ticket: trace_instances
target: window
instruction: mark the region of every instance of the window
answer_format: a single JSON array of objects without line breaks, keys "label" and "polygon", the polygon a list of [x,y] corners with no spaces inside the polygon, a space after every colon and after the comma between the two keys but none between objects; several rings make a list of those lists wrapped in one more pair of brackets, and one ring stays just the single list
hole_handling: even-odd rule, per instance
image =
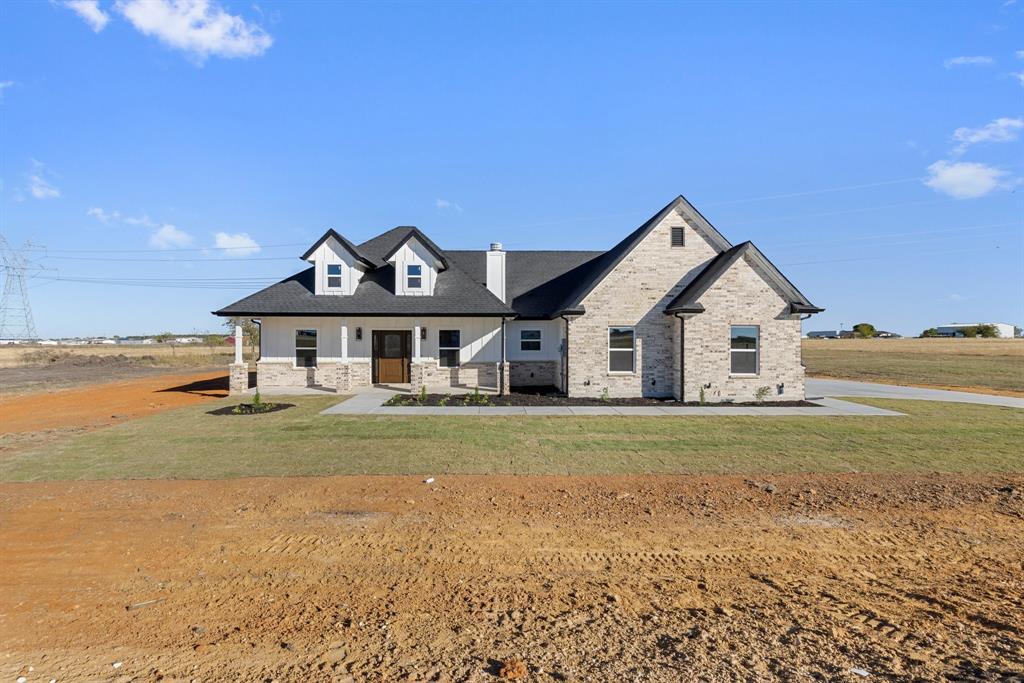
[{"label": "window", "polygon": [[442,367],[455,367],[459,366],[460,360],[460,330],[440,330],[438,334],[438,353],[439,365]]},{"label": "window", "polygon": [[342,288],[342,268],[341,264],[327,264],[327,288]]},{"label": "window", "polygon": [[541,330],[520,330],[520,347],[521,351],[540,351],[542,335]]},{"label": "window", "polygon": [[608,368],[609,372],[634,372],[634,327],[609,327],[608,349],[609,353]]},{"label": "window", "polygon": [[421,288],[422,282],[422,265],[407,265],[407,289],[417,289]]},{"label": "window", "polygon": [[317,330],[313,329],[297,329],[295,339],[295,363],[296,367],[317,367]]},{"label": "window", "polygon": [[671,247],[681,247],[685,246],[685,235],[683,227],[671,227]]},{"label": "window", "polygon": [[759,328],[755,326],[731,326],[731,374],[737,374],[754,375],[758,374],[759,362]]}]

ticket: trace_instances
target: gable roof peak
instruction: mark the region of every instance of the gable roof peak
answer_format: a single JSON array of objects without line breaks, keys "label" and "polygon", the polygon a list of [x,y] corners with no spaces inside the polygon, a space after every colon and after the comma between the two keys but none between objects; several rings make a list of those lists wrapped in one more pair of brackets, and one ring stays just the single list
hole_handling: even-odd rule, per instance
[{"label": "gable roof peak", "polygon": [[347,250],[358,261],[365,266],[372,268],[376,267],[371,260],[366,257],[354,244],[342,235],[332,228],[328,229],[300,258],[303,260],[308,261],[318,248],[329,239],[333,238]]},{"label": "gable roof peak", "polygon": [[443,250],[427,237],[424,233],[414,226],[398,226],[387,233],[394,233],[398,231],[406,231],[406,234],[397,241],[392,248],[385,253],[382,257],[383,261],[387,262],[408,242],[414,238],[428,250],[438,261],[441,265],[441,270],[448,269],[448,264]]}]

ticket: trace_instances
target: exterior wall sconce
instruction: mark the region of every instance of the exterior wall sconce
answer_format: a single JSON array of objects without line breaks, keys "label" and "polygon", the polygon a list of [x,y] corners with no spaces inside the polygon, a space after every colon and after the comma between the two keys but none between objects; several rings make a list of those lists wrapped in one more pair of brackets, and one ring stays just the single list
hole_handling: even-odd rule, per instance
[{"label": "exterior wall sconce", "polygon": [[363,337],[363,334],[362,327],[356,327],[355,330],[355,338],[357,341],[361,341]]},{"label": "exterior wall sconce", "polygon": [[422,340],[426,340],[427,338],[427,331],[426,327],[421,327],[420,330],[420,339]]}]

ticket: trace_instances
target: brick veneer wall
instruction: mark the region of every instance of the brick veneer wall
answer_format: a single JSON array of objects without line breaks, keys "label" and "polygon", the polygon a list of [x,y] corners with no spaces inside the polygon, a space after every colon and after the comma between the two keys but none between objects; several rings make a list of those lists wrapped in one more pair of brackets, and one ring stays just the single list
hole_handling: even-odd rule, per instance
[{"label": "brick veneer wall", "polygon": [[489,388],[497,389],[499,377],[499,363],[491,362],[480,362],[464,363],[455,368],[439,367],[435,360],[420,362],[412,361],[410,377],[413,392],[419,391],[419,387],[424,384],[430,389],[458,386]]},{"label": "brick veneer wall", "polygon": [[[754,400],[757,389],[766,385],[771,390],[764,400],[801,400],[805,398],[804,371],[801,359],[801,325],[799,315],[789,314],[789,303],[765,281],[745,258],[736,262],[700,299],[705,308],[704,312],[687,318],[685,322],[684,383],[684,401],[698,401],[701,386],[712,385],[705,388],[705,397],[710,403],[725,400],[744,401]],[[731,376],[730,325],[758,325],[760,338],[759,372],[756,377]],[[784,392],[777,392],[781,383]]]},{"label": "brick veneer wall", "polygon": [[[718,252],[676,212],[670,212],[582,302],[586,313],[569,321],[568,393],[572,396],[600,396],[606,388],[610,397],[651,396],[679,396],[688,401],[698,400],[700,385],[712,384],[705,392],[706,401],[753,400],[758,387],[772,387],[767,400],[796,400],[804,398],[804,383],[800,352],[800,317],[789,315],[787,302],[742,258],[700,298],[706,312],[688,318],[681,332],[677,317],[664,315],[664,308]],[[754,324],[761,326],[761,362],[759,376],[750,378],[729,377],[729,325]],[[635,330],[634,373],[609,373],[607,339],[609,326],[633,326]],[[686,246],[671,248],[671,227],[683,227]],[[681,334],[685,339],[684,368],[680,367]],[[680,372],[685,369],[685,384],[681,386]],[[779,384],[785,385],[781,395],[776,391]]]},{"label": "brick veneer wall", "polygon": [[512,386],[558,386],[560,382],[559,377],[559,361],[510,361],[510,382]]},{"label": "brick veneer wall", "polygon": [[[585,314],[570,320],[569,327],[568,392],[576,396],[600,396],[606,387],[610,397],[669,396],[673,394],[674,355],[678,353],[673,337],[673,318],[662,313],[665,306],[718,252],[702,235],[688,225],[674,210],[657,225],[650,232],[584,300]],[[608,373],[607,335],[609,326],[635,326],[635,373]],[[671,227],[683,227],[685,247],[671,247]]]},{"label": "brick veneer wall", "polygon": [[261,387],[304,387],[322,384],[320,368],[295,368],[290,362],[281,362],[259,361],[257,365],[257,385]]}]

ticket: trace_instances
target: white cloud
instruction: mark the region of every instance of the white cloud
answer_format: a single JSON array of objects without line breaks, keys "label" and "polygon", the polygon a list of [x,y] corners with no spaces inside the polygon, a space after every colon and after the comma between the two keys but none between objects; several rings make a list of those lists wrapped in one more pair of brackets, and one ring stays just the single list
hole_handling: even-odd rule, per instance
[{"label": "white cloud", "polygon": [[948,69],[959,66],[986,66],[994,64],[994,58],[987,56],[960,56],[944,60],[944,67]]},{"label": "white cloud", "polygon": [[1019,84],[1024,88],[1024,71],[1020,72],[1013,72],[1011,75],[1018,80]]},{"label": "white cloud", "polygon": [[211,55],[230,58],[258,56],[264,53],[273,43],[273,39],[262,27],[239,16],[230,14],[214,2],[207,0],[118,0],[116,8],[137,30],[148,36],[153,36],[168,46],[184,51],[201,62]]},{"label": "white cloud", "polygon": [[1017,140],[1019,133],[1024,127],[1024,119],[1018,118],[1001,117],[980,128],[969,128],[965,127],[957,128],[953,134],[953,139],[961,143],[956,149],[956,153],[963,153],[972,145],[985,142],[1011,142]]},{"label": "white cloud", "polygon": [[101,10],[99,6],[98,0],[66,0],[65,6],[71,9],[91,27],[94,32],[98,32],[102,31],[109,21],[109,15]]},{"label": "white cloud", "polygon": [[948,295],[947,300],[951,302],[957,302],[955,303],[966,301],[968,297],[955,293]]},{"label": "white cloud", "polygon": [[1006,175],[1005,171],[981,163],[963,162],[953,162],[941,160],[928,166],[928,176],[924,183],[933,189],[957,199],[970,199],[984,196],[999,186],[1000,178]]},{"label": "white cloud", "polygon": [[442,211],[450,209],[460,213],[464,210],[459,204],[445,199],[439,198],[435,200],[435,206],[437,210]]},{"label": "white cloud", "polygon": [[28,175],[28,190],[34,198],[41,200],[59,198],[61,193],[59,189],[52,185],[50,181],[45,177],[48,173],[45,165],[36,160],[32,160],[32,169]]},{"label": "white cloud", "polygon": [[87,209],[87,215],[93,216],[102,223],[108,223],[120,220],[121,216],[120,212],[116,210],[108,212],[103,209],[98,207]]},{"label": "white cloud", "polygon": [[1024,50],[1018,50],[1015,52],[1015,56],[1019,59],[1024,59]]},{"label": "white cloud", "polygon": [[229,234],[224,232],[219,232],[215,234],[215,246],[221,250],[222,255],[232,257],[242,257],[254,254],[260,252],[261,246],[246,233]]},{"label": "white cloud", "polygon": [[189,245],[193,242],[192,236],[170,224],[165,224],[150,236],[150,245],[157,248],[164,249],[179,247],[185,247]]},{"label": "white cloud", "polygon": [[123,222],[129,225],[152,228],[157,227],[157,223],[150,219],[150,217],[146,214],[138,217],[126,216],[123,218]]}]

